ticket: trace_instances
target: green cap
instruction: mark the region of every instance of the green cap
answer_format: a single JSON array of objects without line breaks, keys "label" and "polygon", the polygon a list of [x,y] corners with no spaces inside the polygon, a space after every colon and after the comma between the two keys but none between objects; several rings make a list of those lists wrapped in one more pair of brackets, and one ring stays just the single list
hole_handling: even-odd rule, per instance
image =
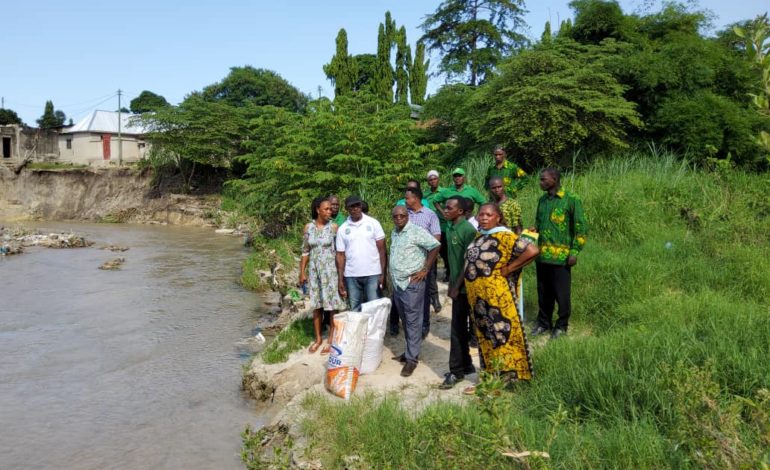
[{"label": "green cap", "polygon": [[465,170],[462,168],[458,167],[454,169],[451,174],[454,176],[455,175],[465,175]]}]

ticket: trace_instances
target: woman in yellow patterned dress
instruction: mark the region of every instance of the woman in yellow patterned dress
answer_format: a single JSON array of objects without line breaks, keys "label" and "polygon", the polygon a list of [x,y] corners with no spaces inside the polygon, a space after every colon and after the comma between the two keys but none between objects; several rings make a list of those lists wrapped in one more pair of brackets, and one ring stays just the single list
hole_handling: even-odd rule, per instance
[{"label": "woman in yellow patterned dress", "polygon": [[490,203],[481,206],[477,215],[480,234],[468,248],[466,255],[465,284],[475,323],[484,366],[487,370],[503,373],[508,380],[531,380],[533,373],[525,335],[508,281],[508,276],[533,261],[539,252],[538,247],[526,238],[522,238],[501,224],[502,214],[497,205]]}]

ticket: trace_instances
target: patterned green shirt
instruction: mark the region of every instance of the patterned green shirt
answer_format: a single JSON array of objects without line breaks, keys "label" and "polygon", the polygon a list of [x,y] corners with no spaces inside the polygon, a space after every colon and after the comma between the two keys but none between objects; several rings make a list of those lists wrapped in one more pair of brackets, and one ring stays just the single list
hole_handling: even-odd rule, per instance
[{"label": "patterned green shirt", "polygon": [[389,270],[393,284],[403,290],[408,287],[411,276],[423,268],[429,251],[440,246],[436,238],[424,229],[414,224],[408,222],[400,232],[394,229],[391,234],[391,241],[389,261]]},{"label": "patterned green shirt", "polygon": [[496,164],[492,164],[488,169],[484,184],[486,189],[489,190],[489,180],[494,176],[502,177],[504,189],[509,196],[515,196],[519,190],[523,188],[523,177],[527,175],[519,166],[512,162],[506,160],[503,165],[503,168],[498,169]]},{"label": "patterned green shirt", "polygon": [[517,200],[509,197],[501,204],[498,205],[503,215],[504,221],[504,225],[513,230],[517,226],[523,226],[521,215],[521,208]]},{"label": "patterned green shirt", "polygon": [[578,196],[560,188],[553,198],[547,193],[539,198],[536,214],[536,227],[539,234],[539,240],[540,254],[538,258],[538,262],[550,264],[565,265],[568,257],[572,255],[577,256],[585,244],[588,227],[581,200]]}]

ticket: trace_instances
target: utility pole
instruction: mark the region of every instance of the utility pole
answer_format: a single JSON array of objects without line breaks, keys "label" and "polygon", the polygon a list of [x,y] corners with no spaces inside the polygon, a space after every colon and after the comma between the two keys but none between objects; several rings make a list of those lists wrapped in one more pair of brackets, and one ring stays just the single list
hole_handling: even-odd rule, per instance
[{"label": "utility pole", "polygon": [[118,99],[118,154],[119,166],[122,166],[122,140],[121,127],[122,123],[121,102],[121,98],[122,92],[120,89],[117,91]]}]

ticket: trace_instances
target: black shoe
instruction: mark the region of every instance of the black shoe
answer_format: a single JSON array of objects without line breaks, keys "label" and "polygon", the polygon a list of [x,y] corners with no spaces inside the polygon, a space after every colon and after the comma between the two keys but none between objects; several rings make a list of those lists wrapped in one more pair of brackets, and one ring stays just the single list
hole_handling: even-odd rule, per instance
[{"label": "black shoe", "polygon": [[472,364],[466,367],[465,367],[463,371],[464,375],[468,375],[476,373],[476,369]]},{"label": "black shoe", "polygon": [[558,328],[557,328],[552,331],[550,339],[554,340],[566,335],[568,331]]},{"label": "black shoe", "polygon": [[417,362],[413,361],[407,361],[403,367],[400,374],[403,377],[408,377],[412,375],[417,366]]},{"label": "black shoe", "polygon": [[463,380],[464,376],[458,376],[450,372],[445,374],[444,380],[438,387],[439,389],[446,390],[453,388],[456,384]]},{"label": "black shoe", "polygon": [[549,329],[538,325],[532,329],[530,335],[534,337],[540,335],[549,331]]},{"label": "black shoe", "polygon": [[400,355],[391,357],[393,358],[391,359],[399,362],[404,363],[407,361],[405,355],[406,354],[402,354]]}]

